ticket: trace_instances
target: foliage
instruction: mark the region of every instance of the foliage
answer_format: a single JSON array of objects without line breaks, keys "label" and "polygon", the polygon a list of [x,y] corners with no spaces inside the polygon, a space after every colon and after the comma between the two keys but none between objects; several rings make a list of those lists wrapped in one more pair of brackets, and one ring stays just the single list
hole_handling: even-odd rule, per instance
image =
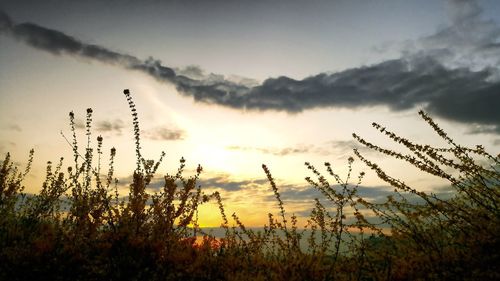
[{"label": "foliage", "polygon": [[[39,193],[34,195],[24,194],[22,182],[29,172],[33,158],[33,149],[29,155],[27,167],[22,173],[7,154],[0,168],[0,280],[28,280],[32,279],[71,280],[492,280],[499,279],[498,237],[500,212],[498,208],[500,173],[499,157],[488,154],[483,147],[469,148],[456,144],[426,113],[420,112],[421,117],[449,144],[447,149],[412,143],[374,122],[373,127],[412,153],[404,154],[375,145],[355,134],[354,138],[368,148],[407,162],[424,172],[446,180],[455,192],[452,199],[440,198],[434,194],[420,191],[389,175],[380,167],[356,150],[353,154],[396,190],[383,202],[371,202],[359,196],[358,192],[364,173],[354,177],[352,171],[353,157],[348,158],[348,171],[344,180],[335,172],[330,163],[325,163],[326,173],[333,179],[334,185],[310,163],[305,164],[315,178],[307,177],[306,181],[324,196],[316,199],[305,229],[299,229],[296,215],[289,215],[270,170],[266,165],[262,166],[276,199],[279,215],[268,214],[269,220],[261,232],[247,228],[236,214],[231,215],[235,225],[231,228],[220,193],[205,194],[198,183],[203,168],[198,165],[195,175],[184,177],[186,161],[182,158],[176,173],[163,175],[163,188],[152,194],[148,189],[165,155],[161,153],[158,161],[144,159],[142,155],[138,115],[129,90],[124,90],[133,120],[136,162],[127,197],[121,198],[118,193],[118,184],[114,176],[115,148],[110,149],[108,171],[103,175],[101,164],[103,138],[98,136],[95,150],[91,146],[92,109],[87,109],[86,124],[87,142],[82,155],[78,146],[73,111],[69,116],[72,135],[73,164],[63,172],[63,158],[55,165],[48,162],[45,180]],[[206,233],[198,226],[198,206],[210,201],[216,202],[219,207],[225,236],[220,239]]]}]

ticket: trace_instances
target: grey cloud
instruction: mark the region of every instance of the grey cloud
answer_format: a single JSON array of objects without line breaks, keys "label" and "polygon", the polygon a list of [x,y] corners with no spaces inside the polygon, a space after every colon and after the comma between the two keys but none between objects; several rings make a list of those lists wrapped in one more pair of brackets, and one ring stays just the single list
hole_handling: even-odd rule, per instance
[{"label": "grey cloud", "polygon": [[[450,25],[443,28],[434,34],[421,39],[420,42],[425,51],[434,50],[445,50],[448,54],[434,57],[449,66],[466,66],[474,68],[482,68],[486,66],[492,67],[496,67],[500,66],[500,45],[498,40],[500,39],[500,28],[494,21],[482,19],[482,10],[477,1],[467,0],[448,0],[447,3],[450,20]],[[496,73],[498,79],[498,69]]]},{"label": "grey cloud", "polygon": [[[300,216],[309,216],[315,198],[317,198],[328,210],[335,207],[320,191],[308,185],[286,184],[282,184],[278,182],[277,185],[281,198],[285,205],[285,209],[292,207],[294,213]],[[262,202],[272,203],[276,203],[276,198],[271,189],[268,180],[264,178],[260,179],[236,180],[231,179],[229,175],[217,175],[207,178],[201,178],[197,183],[202,189],[209,188],[219,189],[228,192],[240,192],[260,190],[264,187],[268,191],[263,194],[257,195]],[[386,201],[388,196],[394,196],[396,200],[400,199],[394,192],[394,188],[389,186],[368,186],[360,185],[357,190],[357,196],[369,201],[377,203],[382,203]],[[449,187],[444,186],[436,188],[433,194],[442,199],[451,199],[456,193]],[[160,178],[155,178],[148,187],[150,191],[157,191],[164,187],[164,180]],[[405,199],[414,204],[424,203],[422,199],[416,195],[408,193],[402,193]],[[132,175],[119,181],[119,186],[124,188],[128,186],[132,179]],[[239,201],[246,202],[245,192],[241,198],[233,198],[233,203]],[[336,190],[341,191],[343,187],[338,185],[332,185],[331,187]]]},{"label": "grey cloud", "polygon": [[9,127],[10,130],[21,132],[22,130],[22,129],[19,125],[15,124],[11,124]]},{"label": "grey cloud", "polygon": [[205,74],[203,68],[202,70],[199,66],[193,65],[189,65],[183,68],[175,68],[175,73],[176,71],[177,75],[182,75],[187,77],[191,79],[203,79],[205,78]]},{"label": "grey cloud", "polygon": [[114,132],[117,134],[121,134],[121,132],[124,127],[124,123],[121,119],[117,119],[113,121],[110,121],[106,120],[97,122],[96,126],[96,130],[100,132]]},{"label": "grey cloud", "polygon": [[277,156],[285,156],[295,154],[299,154],[306,153],[311,151],[312,146],[306,146],[302,145],[302,146],[293,147],[279,148],[265,148],[257,147],[235,146],[227,146],[226,148],[230,150],[252,151],[253,151],[266,154],[271,154]]},{"label": "grey cloud", "polygon": [[236,75],[231,75],[227,77],[228,80],[237,84],[243,85],[250,88],[250,87],[254,87],[259,85],[259,81],[249,78]]},{"label": "grey cloud", "polygon": [[219,175],[221,176],[216,176],[206,179],[201,179],[199,183],[203,187],[208,187],[219,188],[226,191],[238,191],[243,189],[262,185],[268,183],[268,179],[239,180],[241,181],[229,179],[231,178],[226,175]]},{"label": "grey cloud", "polygon": [[16,143],[10,141],[6,141],[0,140],[0,151],[1,155],[0,156],[2,157],[6,156],[4,154],[8,152],[15,147],[16,147]]},{"label": "grey cloud", "polygon": [[[305,215],[308,216],[310,213],[312,205],[315,199],[317,199],[327,208],[333,207],[333,202],[329,201],[319,190],[311,186],[293,185],[278,185],[278,188],[281,198],[286,205],[293,204],[301,204],[307,206]],[[389,195],[395,195],[394,188],[386,186],[359,186],[357,190],[357,195],[362,198],[371,202],[383,203]],[[419,201],[419,198],[410,194],[404,194],[405,198],[415,203]],[[275,202],[276,200],[275,195],[270,193],[263,199],[268,202]],[[331,185],[332,189],[339,191],[341,191],[343,187],[336,185]],[[445,195],[449,197],[448,193]]]},{"label": "grey cloud", "polygon": [[496,133],[498,129],[496,126],[486,125],[476,124],[472,124],[466,132],[466,134],[489,134]]},{"label": "grey cloud", "polygon": [[186,133],[182,130],[177,129],[173,129],[166,127],[158,127],[145,132],[145,136],[148,138],[155,140],[183,140],[185,136]]},{"label": "grey cloud", "polygon": [[373,153],[373,150],[362,145],[358,142],[353,140],[333,140],[326,143],[325,147],[319,147],[317,150],[318,154],[327,155],[339,155],[339,158],[346,159],[346,155],[353,155],[353,149],[357,149],[359,151],[364,154],[369,153]]},{"label": "grey cloud", "polygon": [[279,156],[283,156],[291,154],[299,154],[306,153],[311,149],[308,147],[298,147],[294,148],[288,147],[277,151],[273,151],[270,153],[272,153]]},{"label": "grey cloud", "polygon": [[[279,191],[281,197],[284,201],[305,202],[312,202],[316,198],[323,198],[322,194],[318,190],[311,187],[300,186],[294,185],[278,185]],[[269,196],[268,200],[275,201],[276,199],[274,194],[270,195]]]},{"label": "grey cloud", "polygon": [[55,55],[60,55],[65,54],[99,61],[105,63],[118,65],[128,69],[139,70],[149,74],[154,77],[164,79],[173,77],[175,72],[172,69],[162,66],[160,62],[152,58],[142,61],[131,55],[119,53],[97,45],[85,43],[71,36],[65,34],[59,31],[47,28],[31,23],[24,23],[16,24],[2,11],[0,11],[0,32],[6,34],[35,48],[49,52]]},{"label": "grey cloud", "polygon": [[333,140],[325,143],[321,145],[304,144],[291,147],[279,148],[261,147],[239,146],[235,145],[231,146],[227,146],[226,149],[231,150],[239,151],[256,152],[266,154],[271,154],[277,156],[286,156],[290,155],[308,153],[312,153],[324,156],[333,155],[339,155],[340,158],[346,158],[346,154],[352,154],[353,149],[355,148],[362,152],[367,153],[373,152],[370,149],[364,146],[353,140]]},{"label": "grey cloud", "polygon": [[[358,196],[373,202],[381,203],[386,201],[387,196],[394,196],[395,199],[399,199],[394,191],[394,187],[386,186],[359,186],[357,194]],[[432,194],[441,199],[446,200],[451,198],[457,194],[454,189],[448,186],[434,187],[434,193],[427,192],[427,194]],[[411,203],[415,204],[426,203],[423,199],[417,195],[410,193],[401,192],[400,194],[407,200]]]},{"label": "grey cloud", "polygon": [[476,18],[482,11],[482,10],[476,1],[472,0],[448,0],[449,10],[451,21],[457,23],[461,22]]},{"label": "grey cloud", "polygon": [[7,31],[11,29],[13,24],[11,19],[10,18],[7,14],[0,10],[0,32],[3,31]]},{"label": "grey cloud", "polygon": [[141,65],[148,66],[148,61],[142,63],[136,58],[132,56],[118,53],[97,45],[83,43],[77,39],[56,30],[45,28],[32,23],[13,24],[10,29],[7,29],[7,34],[11,35],[15,38],[26,43],[31,46],[51,53],[57,55],[65,54],[77,56],[90,59],[98,60],[102,62],[121,65],[131,69],[138,67]]},{"label": "grey cloud", "polygon": [[360,197],[369,201],[374,201],[379,202],[383,201],[390,195],[394,195],[394,188],[389,187],[385,186],[359,186],[358,189],[357,195]]},{"label": "grey cloud", "polygon": [[[176,75],[173,69],[162,65],[160,61],[150,57],[146,61],[141,62],[136,58],[134,56],[134,60],[138,60],[136,62],[124,65],[125,67],[133,70],[137,70],[145,73],[160,81],[174,82],[174,79]],[[184,77],[183,75],[179,77]],[[185,79],[192,80],[187,78]]]},{"label": "grey cloud", "polygon": [[[344,108],[355,108],[377,106],[385,106],[394,111],[421,108],[435,116],[454,121],[494,127],[493,132],[500,133],[500,112],[498,108],[500,104],[500,75],[497,67],[500,61],[500,30],[494,22],[482,20],[480,10],[474,1],[450,1],[451,20],[452,24],[433,35],[422,39],[420,49],[404,53],[401,58],[387,61],[377,64],[349,69],[334,73],[322,73],[298,80],[283,76],[275,78],[270,78],[257,85],[250,80],[227,78],[221,75],[211,74],[206,75],[199,67],[190,67],[183,69],[176,69],[162,65],[160,61],[152,58],[143,61],[133,56],[112,51],[101,46],[84,43],[61,32],[29,23],[14,24],[5,13],[0,13],[0,31],[34,47],[57,55],[66,54],[117,65],[127,69],[143,72],[160,81],[174,84],[181,94],[203,103],[220,105],[237,109],[262,111],[269,110],[297,113],[306,110],[329,107]],[[470,66],[463,63],[469,61],[477,62]],[[459,64],[449,64],[452,60]]]},{"label": "grey cloud", "polygon": [[[224,174],[207,177],[202,177],[197,181],[197,185],[199,185],[203,188],[214,188],[219,189],[230,192],[239,191],[250,189],[261,186],[268,183],[268,179],[259,179],[237,180],[232,179],[228,174]],[[165,182],[163,178],[159,177],[153,179],[148,187],[152,190],[157,190],[163,188]],[[122,187],[127,187],[132,180],[132,175],[127,176],[129,177],[124,178],[119,181],[119,185]]]},{"label": "grey cloud", "polygon": [[[332,207],[333,203],[328,200],[321,192],[314,188],[309,186],[301,186],[287,185],[285,186],[278,186],[280,194],[284,202],[307,203],[312,202],[316,197],[326,207]],[[393,196],[396,200],[401,199],[396,194],[393,187],[387,186],[366,186],[360,185],[357,189],[357,196],[358,196],[370,202],[382,203],[386,201],[388,196]],[[433,193],[436,197],[444,200],[452,198],[456,193],[449,187],[437,187]],[[411,203],[417,204],[420,203],[424,203],[423,199],[416,195],[408,193],[401,193],[402,196]],[[266,201],[271,201],[276,200],[273,194],[266,197]],[[332,188],[338,191],[341,191],[343,187],[336,185],[332,185]]]},{"label": "grey cloud", "polygon": [[81,130],[85,129],[85,125],[86,126],[84,121],[81,119],[75,119],[75,123],[74,127],[75,125],[75,129],[79,129]]},{"label": "grey cloud", "polygon": [[[309,186],[307,187],[296,187],[280,188],[280,192],[284,199],[285,198],[300,200],[308,200],[310,201],[316,198],[323,200],[325,199],[321,192],[314,188]],[[371,201],[379,201],[385,199],[389,195],[394,194],[392,188],[385,186],[359,186],[357,192],[358,196]],[[338,191],[341,191],[343,187],[336,185],[332,185],[332,188]]]},{"label": "grey cloud", "polygon": [[11,123],[12,124],[8,124],[2,127],[1,129],[12,131],[22,132],[22,128],[17,124]]},{"label": "grey cloud", "polygon": [[[116,120],[104,120],[98,121],[94,124],[96,125],[91,125],[96,131],[104,133],[105,132],[113,132],[117,134],[117,135],[121,135],[122,131],[122,130],[125,126],[123,121],[119,119],[114,119]],[[86,124],[84,120],[78,118],[76,119],[75,120],[75,129],[80,130],[85,130],[86,128]]]}]

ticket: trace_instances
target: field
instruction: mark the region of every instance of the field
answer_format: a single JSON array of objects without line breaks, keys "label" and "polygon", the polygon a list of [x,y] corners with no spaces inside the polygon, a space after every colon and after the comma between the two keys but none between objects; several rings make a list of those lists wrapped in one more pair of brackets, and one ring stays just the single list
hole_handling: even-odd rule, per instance
[{"label": "field", "polygon": [[[97,147],[81,146],[76,140],[74,113],[69,115],[72,132],[73,164],[66,169],[62,163],[48,163],[44,184],[38,194],[24,194],[23,179],[28,175],[34,152],[30,152],[27,166],[20,169],[8,153],[0,166],[0,280],[500,280],[499,238],[500,226],[500,155],[488,154],[481,145],[471,148],[455,143],[424,111],[419,114],[449,146],[442,148],[414,143],[375,123],[373,127],[393,141],[410,150],[410,154],[399,153],[368,142],[360,136],[353,135],[354,139],[368,148],[412,164],[424,173],[446,180],[454,191],[452,198],[441,198],[431,193],[422,192],[387,174],[359,151],[354,150],[355,157],[347,159],[348,175],[337,175],[329,162],[321,170],[306,162],[307,167],[314,176],[306,178],[311,187],[320,191],[324,197],[317,199],[305,228],[299,227],[295,216],[288,213],[270,169],[263,164],[262,168],[275,195],[279,213],[269,213],[268,223],[260,228],[247,228],[237,214],[226,215],[223,198],[217,193],[205,194],[197,183],[204,171],[200,165],[193,176],[184,176],[185,160],[181,158],[177,174],[156,175],[164,155],[157,161],[143,159],[141,152],[141,141],[138,116],[130,92],[124,90],[133,119],[136,150],[136,165],[128,196],[122,198],[117,191],[113,160],[116,152],[113,148],[109,154],[109,168],[101,167],[103,137],[97,137]],[[353,174],[351,166],[354,161],[361,161],[395,190],[384,202],[369,202],[357,194],[365,173]],[[221,226],[213,232],[198,226],[198,207],[208,202],[214,202],[219,205]],[[157,193],[148,192],[148,187],[159,175],[163,180],[163,188]],[[86,131],[89,142],[91,138],[92,109],[87,109]]]}]

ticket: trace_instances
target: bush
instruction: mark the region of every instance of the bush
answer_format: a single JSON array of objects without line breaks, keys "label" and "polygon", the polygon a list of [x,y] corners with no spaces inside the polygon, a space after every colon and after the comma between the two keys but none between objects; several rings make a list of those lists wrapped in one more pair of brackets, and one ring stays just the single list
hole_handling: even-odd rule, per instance
[{"label": "bush", "polygon": [[[129,91],[124,90],[133,117],[136,160],[128,196],[124,198],[119,196],[114,171],[115,148],[110,150],[108,173],[102,176],[101,165],[103,137],[97,137],[97,148],[91,148],[92,109],[87,109],[86,126],[87,142],[84,155],[80,155],[76,136],[74,114],[69,115],[72,132],[73,165],[63,172],[63,158],[55,166],[48,162],[45,180],[39,193],[34,195],[23,194],[22,180],[29,173],[34,151],[30,152],[26,169],[21,173],[7,154],[0,168],[0,280],[27,280],[31,279],[74,280],[493,280],[500,279],[498,266],[499,200],[499,157],[488,154],[483,147],[469,148],[456,144],[426,113],[420,112],[421,117],[450,145],[447,149],[418,144],[403,138],[374,123],[374,128],[408,149],[412,154],[405,154],[382,148],[354,134],[354,138],[366,147],[407,162],[424,172],[447,180],[455,192],[452,198],[446,199],[418,190],[387,174],[377,165],[354,149],[355,156],[376,172],[379,177],[396,189],[384,202],[371,202],[359,196],[357,192],[365,173],[352,177],[353,157],[348,159],[348,173],[345,181],[335,173],[330,163],[325,163],[326,172],[336,183],[332,184],[311,163],[305,163],[315,178],[307,177],[306,181],[325,197],[316,199],[305,229],[299,229],[296,215],[289,215],[269,168],[262,165],[276,199],[279,212],[277,216],[270,213],[268,223],[261,232],[247,228],[236,214],[231,215],[237,227],[230,227],[221,196],[217,193],[205,194],[197,183],[203,169],[199,165],[194,176],[183,176],[186,162],[182,157],[176,175],[163,175],[163,188],[154,194],[146,192],[165,154],[161,153],[158,161],[144,159],[141,150],[138,115]],[[210,201],[218,203],[225,236],[220,238],[207,234],[198,226],[198,206]]]}]

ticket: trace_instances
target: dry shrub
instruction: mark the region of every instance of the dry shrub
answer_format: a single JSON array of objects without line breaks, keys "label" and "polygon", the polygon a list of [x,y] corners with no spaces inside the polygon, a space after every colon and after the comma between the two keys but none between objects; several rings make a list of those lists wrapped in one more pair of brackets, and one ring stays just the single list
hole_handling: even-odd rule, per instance
[{"label": "dry shrub", "polygon": [[[382,148],[354,134],[355,139],[367,147],[409,163],[424,172],[447,180],[455,192],[453,198],[446,199],[420,191],[385,173],[383,169],[356,150],[353,154],[396,190],[383,202],[373,202],[360,197],[358,193],[364,174],[352,175],[353,157],[348,159],[348,170],[345,180],[335,173],[330,163],[324,163],[330,181],[309,162],[305,166],[315,176],[306,178],[307,182],[324,196],[315,200],[305,229],[298,228],[298,217],[287,213],[274,178],[266,165],[262,167],[276,198],[278,214],[268,213],[269,220],[262,231],[247,228],[236,213],[230,216],[235,226],[231,227],[220,193],[204,194],[198,182],[203,169],[198,165],[195,175],[184,177],[185,160],[181,158],[177,173],[163,175],[163,186],[153,194],[148,189],[165,154],[161,153],[158,161],[144,159],[142,155],[138,115],[129,90],[124,90],[132,114],[136,160],[128,196],[119,197],[114,171],[115,148],[110,149],[108,171],[103,175],[101,164],[103,137],[97,136],[97,148],[91,148],[92,109],[87,109],[86,130],[87,142],[83,149],[78,147],[73,112],[69,116],[72,135],[73,164],[64,171],[62,158],[57,164],[48,163],[45,180],[39,194],[24,194],[22,182],[31,167],[33,154],[31,150],[26,169],[20,172],[7,154],[0,168],[0,280],[28,280],[32,279],[73,280],[491,280],[500,279],[498,272],[499,194],[499,157],[487,153],[482,146],[469,148],[456,144],[426,113],[420,112],[421,117],[448,143],[449,148],[437,148],[412,142],[374,123],[373,127],[412,152],[406,154]],[[198,207],[209,201],[217,202],[220,210],[225,237],[214,237],[198,227]]]}]

